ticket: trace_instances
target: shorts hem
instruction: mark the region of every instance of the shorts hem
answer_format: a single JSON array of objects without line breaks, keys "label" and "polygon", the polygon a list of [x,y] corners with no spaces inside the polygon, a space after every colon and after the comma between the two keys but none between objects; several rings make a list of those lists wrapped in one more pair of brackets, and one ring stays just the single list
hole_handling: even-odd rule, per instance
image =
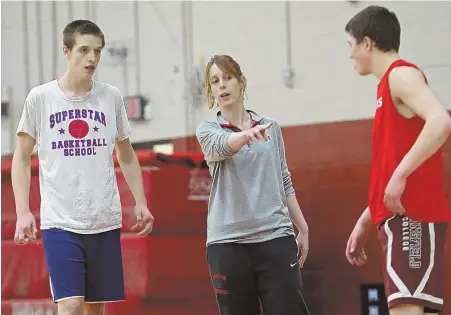
[{"label": "shorts hem", "polygon": [[41,224],[40,230],[58,229],[70,232],[77,234],[97,234],[106,232],[122,228],[122,222],[119,223],[112,226],[100,229],[94,230],[79,230],[61,226],[59,225],[54,225],[42,226]]},{"label": "shorts hem", "polygon": [[124,299],[111,300],[105,301],[85,301],[86,304],[97,304],[110,303],[121,302],[125,301],[125,297]]},{"label": "shorts hem", "polygon": [[436,310],[439,312],[443,312],[444,306],[443,308],[443,304],[439,304],[425,300],[417,298],[411,297],[407,298],[398,298],[388,302],[388,305],[389,311],[397,306],[405,304],[415,305],[423,307],[426,307],[430,309]]},{"label": "shorts hem", "polygon": [[85,296],[68,296],[70,297],[65,297],[57,299],[54,299],[55,304],[56,303],[71,299],[79,298],[83,298],[84,300]]}]

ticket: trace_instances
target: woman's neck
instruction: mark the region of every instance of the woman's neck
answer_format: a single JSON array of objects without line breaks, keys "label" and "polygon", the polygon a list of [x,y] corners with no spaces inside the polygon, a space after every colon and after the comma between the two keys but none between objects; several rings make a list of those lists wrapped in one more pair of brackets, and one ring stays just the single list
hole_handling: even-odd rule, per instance
[{"label": "woman's neck", "polygon": [[243,104],[237,104],[237,106],[232,106],[225,108],[221,108],[221,113],[222,117],[234,125],[244,130],[245,129],[249,128],[251,119],[250,115],[245,109]]}]

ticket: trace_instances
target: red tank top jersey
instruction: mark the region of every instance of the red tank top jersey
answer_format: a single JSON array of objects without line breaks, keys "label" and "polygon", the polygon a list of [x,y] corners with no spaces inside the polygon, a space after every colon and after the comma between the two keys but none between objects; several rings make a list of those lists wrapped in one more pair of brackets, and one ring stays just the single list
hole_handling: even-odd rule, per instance
[{"label": "red tank top jersey", "polygon": [[[408,119],[399,114],[394,104],[390,93],[389,80],[389,74],[395,67],[406,66],[417,68],[417,66],[402,60],[397,60],[389,68],[378,84],[377,97],[377,106],[374,119],[373,132],[372,162],[368,202],[373,223],[378,226],[386,219],[395,215],[385,207],[383,200],[386,187],[394,171],[416,141],[424,125],[424,120],[418,116]],[[434,222],[449,221],[451,216],[444,193],[444,178],[443,155],[441,148],[412,173],[407,179],[406,188],[400,200],[406,210],[405,215],[414,220],[424,222]]]}]

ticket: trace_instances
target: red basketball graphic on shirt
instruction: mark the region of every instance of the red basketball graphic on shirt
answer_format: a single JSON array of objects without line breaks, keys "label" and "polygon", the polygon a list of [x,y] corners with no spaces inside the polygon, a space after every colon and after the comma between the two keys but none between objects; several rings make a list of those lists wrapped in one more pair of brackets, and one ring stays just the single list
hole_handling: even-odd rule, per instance
[{"label": "red basketball graphic on shirt", "polygon": [[89,126],[87,122],[83,120],[73,120],[69,125],[69,131],[70,135],[77,139],[79,139],[83,138],[88,134],[89,130]]}]

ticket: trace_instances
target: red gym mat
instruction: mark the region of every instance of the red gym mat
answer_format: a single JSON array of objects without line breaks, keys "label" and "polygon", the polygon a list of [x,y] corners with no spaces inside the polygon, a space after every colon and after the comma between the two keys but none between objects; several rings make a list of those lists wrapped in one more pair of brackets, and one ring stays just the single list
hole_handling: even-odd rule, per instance
[{"label": "red gym mat", "polygon": [[8,213],[10,214],[2,214],[1,217],[1,239],[4,240],[10,240],[14,238],[16,222],[16,214],[12,214]]},{"label": "red gym mat", "polygon": [[152,199],[151,206],[156,216],[171,213],[206,213],[210,191],[211,179],[208,170],[202,169],[188,169],[184,167],[175,167],[175,166],[152,171],[151,183],[152,189]]},{"label": "red gym mat", "polygon": [[105,310],[105,315],[126,315],[130,314],[137,315],[209,315],[215,315],[219,314],[217,304],[213,293],[209,299],[182,299],[182,300],[175,298],[172,300],[154,300],[150,301],[142,300],[128,300],[123,302],[111,303],[107,304]]},{"label": "red gym mat", "polygon": [[[135,206],[134,198],[130,190],[122,172],[120,168],[116,168],[115,173],[116,171],[116,178],[119,191],[122,208],[124,209]],[[152,194],[152,183],[151,179],[152,175],[151,167],[142,167],[142,171],[141,171],[143,179],[144,192],[149,206],[151,203],[152,197],[151,192]]]},{"label": "red gym mat", "polygon": [[[8,178],[2,178],[1,185],[1,211],[2,217],[5,215],[16,215],[15,202],[11,180]],[[37,175],[31,175],[30,192],[30,208],[31,212],[35,214],[39,214],[40,200],[39,179]]]},{"label": "red gym mat", "polygon": [[[148,301],[140,300],[129,300],[122,302],[106,303],[105,315],[150,315],[214,315],[218,314],[215,297],[213,295],[210,299],[198,300],[199,299],[183,300]],[[29,315],[33,314],[52,315],[57,315],[57,305],[50,299],[2,299],[1,310],[1,315]]]},{"label": "red gym mat", "polygon": [[51,315],[57,315],[57,305],[50,299],[8,299],[2,298],[1,307],[1,315],[30,315],[34,314]]},{"label": "red gym mat", "polygon": [[[205,237],[152,237],[144,238],[147,242],[128,233],[122,237],[123,250],[124,274],[127,300],[138,297],[147,297],[167,299],[180,298],[196,298],[210,296],[212,291],[208,268],[206,261],[205,242]],[[142,264],[145,260],[148,264]]]},{"label": "red gym mat", "polygon": [[18,245],[11,241],[1,241],[2,257],[1,261],[2,283],[2,299],[13,298],[42,298],[51,297],[48,274],[44,256],[44,251],[42,245],[37,245],[33,243],[29,243],[25,245]]}]

